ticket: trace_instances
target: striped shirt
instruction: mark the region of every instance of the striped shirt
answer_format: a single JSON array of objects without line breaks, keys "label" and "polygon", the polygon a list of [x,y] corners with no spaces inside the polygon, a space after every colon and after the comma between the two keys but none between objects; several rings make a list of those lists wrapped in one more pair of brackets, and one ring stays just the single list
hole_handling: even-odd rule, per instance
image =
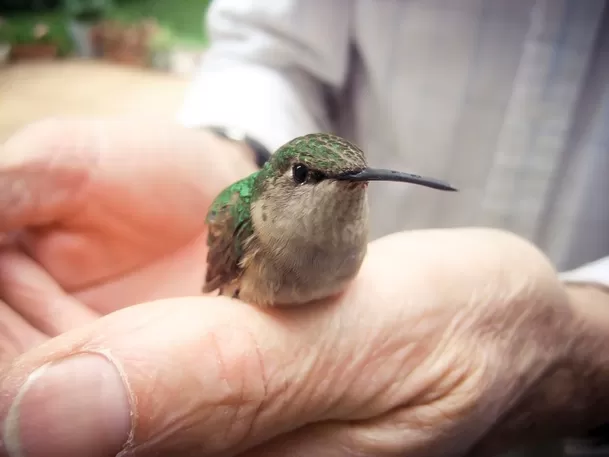
[{"label": "striped shirt", "polygon": [[564,271],[580,267],[564,276],[609,284],[609,37],[609,5],[603,0],[350,0],[215,0],[208,11],[207,22],[211,44],[178,119],[187,126],[220,125],[239,128],[272,150],[296,136],[316,131],[332,131],[355,142],[365,151],[371,166],[411,171],[449,181],[461,192],[447,193],[402,184],[378,183],[370,185],[371,227],[373,238],[407,229],[477,225],[505,228],[533,241]]},{"label": "striped shirt", "polygon": [[215,0],[208,11],[207,22],[212,43],[180,114],[180,121],[188,126],[222,125],[240,128],[272,150],[296,136],[316,131],[333,131],[356,142],[364,150],[373,166],[410,171],[447,180],[461,190],[456,195],[401,184],[379,183],[369,186],[373,239],[395,231],[418,228],[481,225],[508,229],[535,242],[564,271],[604,258],[585,271],[586,277],[609,284],[609,172],[609,25],[605,0],[367,0],[277,0],[270,2]]}]

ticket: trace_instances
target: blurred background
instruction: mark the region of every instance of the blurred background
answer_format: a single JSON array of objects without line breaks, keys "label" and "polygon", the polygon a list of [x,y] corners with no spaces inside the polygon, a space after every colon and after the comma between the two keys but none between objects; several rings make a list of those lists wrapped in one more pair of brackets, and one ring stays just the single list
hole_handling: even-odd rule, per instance
[{"label": "blurred background", "polygon": [[187,86],[207,43],[204,27],[204,16],[211,0],[0,0],[0,143],[23,125],[44,117],[68,115],[87,116],[137,113],[143,115],[173,119],[183,98]]}]

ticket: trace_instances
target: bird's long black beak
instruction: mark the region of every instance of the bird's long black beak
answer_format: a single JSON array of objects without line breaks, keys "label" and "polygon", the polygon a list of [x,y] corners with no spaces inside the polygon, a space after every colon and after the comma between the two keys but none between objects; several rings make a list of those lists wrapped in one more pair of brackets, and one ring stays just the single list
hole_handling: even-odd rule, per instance
[{"label": "bird's long black beak", "polygon": [[458,190],[445,182],[431,178],[423,177],[418,175],[391,170],[367,168],[359,172],[345,173],[339,175],[334,179],[355,182],[384,181],[405,182],[441,190],[448,191],[456,191]]}]

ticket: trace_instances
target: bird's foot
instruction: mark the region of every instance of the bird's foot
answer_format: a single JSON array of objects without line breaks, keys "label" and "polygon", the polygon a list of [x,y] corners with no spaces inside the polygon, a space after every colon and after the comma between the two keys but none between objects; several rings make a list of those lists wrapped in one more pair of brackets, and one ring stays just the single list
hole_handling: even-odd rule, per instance
[{"label": "bird's foot", "polygon": [[[223,291],[222,288],[218,288],[213,290],[207,290],[204,286],[201,291],[203,294],[211,296],[221,296]],[[216,294],[213,293],[216,292]]]}]

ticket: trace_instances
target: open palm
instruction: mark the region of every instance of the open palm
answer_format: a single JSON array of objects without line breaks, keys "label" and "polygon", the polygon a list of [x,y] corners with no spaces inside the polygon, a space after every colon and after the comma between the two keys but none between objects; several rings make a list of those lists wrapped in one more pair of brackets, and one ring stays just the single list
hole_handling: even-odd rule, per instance
[{"label": "open palm", "polygon": [[[210,203],[220,190],[253,169],[241,151],[233,150],[209,135],[164,124],[117,119],[105,120],[44,121],[21,131],[5,144],[0,157],[0,185],[6,198],[0,203],[0,232],[16,234],[17,244],[55,280],[62,289],[101,314],[142,301],[162,297],[200,293],[205,267],[205,214]],[[5,278],[13,273],[15,281],[26,280],[16,268],[24,261],[12,252],[5,253],[2,271]]]}]

